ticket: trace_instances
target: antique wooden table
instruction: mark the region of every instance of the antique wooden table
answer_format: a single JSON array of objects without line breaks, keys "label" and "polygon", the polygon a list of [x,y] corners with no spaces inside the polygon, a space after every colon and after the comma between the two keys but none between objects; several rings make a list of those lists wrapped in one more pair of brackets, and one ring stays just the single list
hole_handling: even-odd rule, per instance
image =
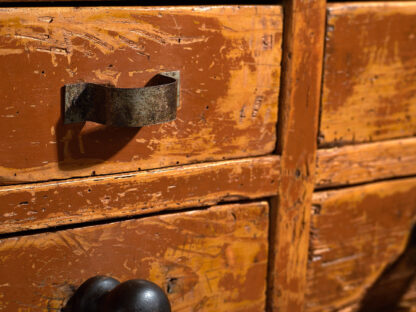
[{"label": "antique wooden table", "polygon": [[[0,1],[0,311],[62,311],[81,283],[100,274],[120,280],[143,279],[154,282],[166,293],[173,311],[416,311],[416,234],[412,233],[416,212],[416,2],[329,2],[322,0],[255,1],[242,5],[233,1],[217,3],[70,2]],[[174,73],[173,78],[161,77],[165,72]]]}]

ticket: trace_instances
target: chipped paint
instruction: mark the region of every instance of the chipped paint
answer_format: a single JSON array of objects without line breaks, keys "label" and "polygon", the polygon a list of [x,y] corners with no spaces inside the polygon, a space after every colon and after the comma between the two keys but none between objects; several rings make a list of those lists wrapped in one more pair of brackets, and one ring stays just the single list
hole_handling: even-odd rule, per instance
[{"label": "chipped paint", "polygon": [[[65,224],[85,222],[105,218],[112,218],[130,215],[132,210],[136,214],[155,212],[167,209],[178,209],[210,205],[223,201],[260,198],[275,195],[280,181],[279,174],[279,156],[265,156],[253,158],[198,164],[124,174],[120,174],[33,184],[0,187],[0,215],[13,210],[14,214],[0,216],[0,233],[5,233]],[[34,219],[28,220],[25,215],[25,208],[39,212]],[[29,205],[21,206],[21,202],[27,202]]]},{"label": "chipped paint", "polygon": [[[149,169],[198,162],[263,155],[273,152],[276,142],[277,104],[281,54],[282,12],[280,6],[213,7],[208,10],[193,11],[191,7],[154,10],[147,8],[35,8],[9,8],[0,10],[0,49],[22,49],[25,53],[0,55],[5,60],[3,69],[9,73],[0,84],[9,90],[9,85],[18,86],[25,92],[0,92],[8,106],[15,106],[20,112],[18,117],[0,107],[0,132],[4,134],[0,152],[0,185],[21,181],[39,181],[97,174]],[[161,125],[145,127],[136,132],[123,129],[105,130],[93,124],[62,126],[60,91],[63,85],[83,81],[98,83],[109,83],[126,88],[146,85],[155,73],[176,69],[181,70],[181,102],[176,121]],[[269,49],[264,49],[264,38],[273,35],[274,45]],[[248,117],[254,111],[255,118],[240,119],[240,109],[245,105]],[[259,106],[256,97],[262,97],[264,101]],[[15,157],[9,157],[8,150],[13,150]],[[9,138],[11,129],[18,130]],[[36,89],[31,83],[37,80]],[[41,142],[38,146],[29,142]],[[16,71],[19,66],[25,70]]]},{"label": "chipped paint", "polygon": [[[243,310],[257,312],[264,311],[267,268],[268,234],[268,202],[216,206],[200,211],[173,214],[88,227],[0,240],[0,287],[0,298],[9,298],[1,303],[0,310],[17,312],[19,308],[27,309],[29,304],[37,310],[59,310],[63,307],[75,288],[88,278],[98,273],[112,276],[124,280],[136,277],[152,280],[164,289],[170,285],[168,293],[169,299],[176,311],[215,311],[219,312]],[[235,262],[227,262],[224,250],[234,254]],[[244,227],[250,223],[253,230],[250,234],[244,233]],[[111,259],[111,261],[95,261],[98,259]]]}]

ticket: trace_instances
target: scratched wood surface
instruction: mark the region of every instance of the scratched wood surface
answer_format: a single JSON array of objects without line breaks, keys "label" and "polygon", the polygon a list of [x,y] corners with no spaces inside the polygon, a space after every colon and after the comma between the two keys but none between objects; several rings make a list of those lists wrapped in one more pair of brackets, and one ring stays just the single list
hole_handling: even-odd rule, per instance
[{"label": "scratched wood surface", "polygon": [[6,186],[0,187],[0,233],[7,233],[26,230],[126,216],[153,213],[163,210],[207,206],[223,201],[232,201],[265,197],[276,195],[279,182],[279,156],[264,156],[263,157],[190,165],[130,174],[118,174],[107,176],[76,179],[59,182],[48,182],[17,186]]},{"label": "scratched wood surface", "polygon": [[[305,311],[360,311],[360,302],[387,266],[395,261],[404,250],[412,225],[416,220],[416,178],[409,178],[400,180],[382,182],[331,191],[318,192],[314,194],[311,223],[310,254],[307,277],[308,282],[305,303]],[[382,302],[383,298],[376,298]],[[415,271],[414,262],[412,266]]]},{"label": "scratched wood surface", "polygon": [[24,311],[28,312],[60,310],[75,288],[88,278],[99,274],[112,276],[122,281],[136,278],[149,279],[163,288],[167,292],[174,311],[259,311],[264,311],[267,267],[268,239],[268,204],[263,202],[212,207],[205,210],[159,216],[41,234],[4,239],[0,241],[0,311]]},{"label": "scratched wood surface", "polygon": [[[273,151],[275,145],[281,50],[282,15],[280,6],[208,6],[204,7],[120,8],[116,7],[52,8],[0,8],[0,88],[0,183],[5,184],[122,172],[199,162],[268,154]],[[112,128],[88,122],[84,124],[63,125],[61,107],[62,86],[81,81],[112,84],[118,87],[142,87],[159,72],[181,70],[180,106],[176,120],[169,123],[139,128]]]},{"label": "scratched wood surface", "polygon": [[401,139],[355,145],[347,145],[339,148],[319,149],[317,152],[316,187],[321,188],[360,183],[390,178],[405,176],[416,175],[416,138],[407,138]]},{"label": "scratched wood surface", "polygon": [[308,248],[310,203],[314,186],[315,153],[317,146],[318,123],[322,66],[326,9],[326,0],[313,1],[295,0],[288,0],[283,2],[285,19],[283,53],[281,96],[279,100],[278,144],[277,153],[281,155],[280,178],[280,183],[278,187],[278,197],[274,197],[271,202],[271,220],[269,277],[267,311],[292,312],[303,311]]},{"label": "scratched wood surface", "polygon": [[359,142],[366,142],[412,136],[416,135],[416,53],[416,2],[366,2],[352,3],[331,4],[328,6],[327,35],[325,54],[322,107],[319,142],[321,146],[341,145]]}]

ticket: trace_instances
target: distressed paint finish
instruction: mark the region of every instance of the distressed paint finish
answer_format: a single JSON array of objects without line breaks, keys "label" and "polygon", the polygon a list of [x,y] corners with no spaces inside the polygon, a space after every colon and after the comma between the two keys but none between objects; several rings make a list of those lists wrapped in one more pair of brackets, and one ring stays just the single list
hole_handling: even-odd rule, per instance
[{"label": "distressed paint finish", "polygon": [[88,278],[100,274],[109,275],[122,281],[134,278],[148,279],[160,285],[167,293],[174,311],[238,311],[245,312],[264,311],[267,267],[268,240],[268,204],[264,202],[229,205],[214,207],[205,210],[159,216],[41,234],[4,239],[0,241],[0,311],[24,311],[28,312],[60,310],[75,288]]},{"label": "distressed paint finish", "polygon": [[40,183],[31,185],[13,186],[5,186],[0,188],[0,233],[5,233],[40,228],[133,215],[153,213],[164,210],[206,206],[215,204],[222,201],[228,201],[258,198],[276,195],[279,182],[279,156],[265,156],[256,158],[190,165],[130,174],[119,174],[101,177],[76,179],[65,181]]},{"label": "distressed paint finish", "polygon": [[411,136],[416,134],[416,43],[416,2],[370,2],[361,3],[330,4],[328,8],[327,35],[326,42],[321,122],[320,127],[320,146],[340,145],[361,142],[366,142]]},{"label": "distressed paint finish", "polygon": [[412,225],[416,220],[416,177],[394,181],[389,181],[348,188],[339,190],[318,192],[314,194],[312,206],[310,256],[307,277],[308,282],[305,303],[306,311],[357,311],[360,301],[389,263],[393,263],[404,250]]},{"label": "distressed paint finish", "polygon": [[[278,85],[280,73],[282,18],[281,6],[210,6],[204,7],[152,7],[10,8],[0,8],[0,88],[0,183],[5,184],[132,171],[198,162],[267,154],[274,150],[276,135]],[[137,128],[119,128],[102,126],[92,123],[63,126],[61,107],[62,85],[81,81],[112,84],[118,87],[142,87],[157,73],[180,69],[181,74],[180,107],[175,121],[164,124]]]},{"label": "distressed paint finish", "polygon": [[317,138],[322,65],[326,8],[325,0],[312,1],[296,0],[286,0],[284,4],[285,23],[282,85],[279,112],[278,137],[278,152],[281,156],[281,180],[278,191],[278,196],[272,200],[271,247],[269,274],[268,305],[268,311],[293,312],[303,311],[303,306],[308,248],[310,205],[314,184],[315,155]]},{"label": "distressed paint finish", "polygon": [[406,138],[408,139],[391,140],[379,142],[355,145],[347,145],[339,148],[321,149],[317,151],[316,187],[321,188],[360,183],[396,177],[416,175],[416,138]]}]

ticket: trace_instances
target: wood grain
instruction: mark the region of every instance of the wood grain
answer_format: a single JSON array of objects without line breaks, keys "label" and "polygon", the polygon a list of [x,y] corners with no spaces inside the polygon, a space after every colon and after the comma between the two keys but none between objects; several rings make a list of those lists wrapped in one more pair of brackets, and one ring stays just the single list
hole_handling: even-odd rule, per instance
[{"label": "wood grain", "polygon": [[312,1],[296,0],[283,1],[285,18],[283,68],[279,113],[278,136],[278,152],[281,156],[281,179],[278,196],[272,200],[271,243],[272,247],[270,257],[268,303],[268,311],[294,312],[303,311],[308,248],[310,205],[314,184],[315,155],[317,142],[319,108],[326,8],[325,0]]},{"label": "wood grain", "polygon": [[120,174],[101,177],[76,179],[67,181],[41,183],[28,185],[0,187],[0,233],[7,233],[31,229],[36,229],[60,225],[157,212],[163,210],[207,206],[223,201],[259,198],[269,196],[276,195],[279,182],[279,156],[266,156],[256,158],[192,165],[155,170],[131,174]]},{"label": "wood grain", "polygon": [[[0,8],[0,70],[3,74],[0,79],[0,183],[6,184],[133,171],[206,161],[229,159],[268,154],[274,150],[275,146],[281,51],[282,14],[280,6],[199,6],[193,7],[156,7]],[[120,87],[142,87],[157,73],[180,69],[180,106],[176,120],[169,123],[138,128],[119,128],[102,126],[94,123],[63,125],[61,107],[62,86],[81,81],[110,84]]]},{"label": "wood grain", "polygon": [[416,4],[412,2],[369,2],[361,3],[329,4],[328,9],[327,34],[325,57],[322,106],[320,130],[320,146],[330,146],[373,141],[412,136],[416,135],[416,59],[414,51],[416,50]]},{"label": "wood grain", "polygon": [[416,175],[416,138],[408,138],[402,139],[355,145],[349,145],[337,148],[321,149],[317,150],[316,187],[321,188],[360,183],[390,178],[405,176]]},{"label": "wood grain", "polygon": [[311,233],[310,256],[307,276],[306,311],[357,311],[361,300],[386,267],[397,259],[404,249],[413,224],[416,220],[416,177],[394,181],[382,182],[332,191],[327,191],[315,193],[313,199],[313,214],[311,220]]},{"label": "wood grain", "polygon": [[167,292],[174,311],[232,311],[245,312],[264,311],[267,267],[268,240],[268,204],[264,202],[255,203],[228,205],[210,208],[206,210],[174,214],[140,219],[42,234],[5,239],[0,241],[0,311],[23,311],[27,312],[59,311],[69,298],[75,288],[88,278],[97,275],[108,275],[123,281],[136,278],[148,279],[158,284]]}]

